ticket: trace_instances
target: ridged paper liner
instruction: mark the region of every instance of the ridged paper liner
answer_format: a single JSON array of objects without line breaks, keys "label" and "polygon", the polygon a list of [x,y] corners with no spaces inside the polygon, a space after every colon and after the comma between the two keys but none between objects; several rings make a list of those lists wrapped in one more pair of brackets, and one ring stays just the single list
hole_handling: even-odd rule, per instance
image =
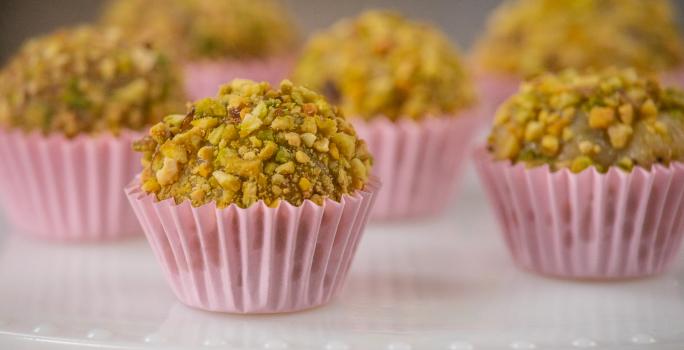
[{"label": "ridged paper liner", "polygon": [[567,169],[551,172],[547,166],[527,169],[523,164],[513,165],[505,161],[494,161],[486,150],[480,148],[475,155],[477,168],[502,229],[506,243],[516,263],[525,268],[543,274],[569,278],[596,279],[615,279],[641,277],[660,273],[672,263],[682,241],[684,218],[684,164],[674,163],[668,168],[657,164],[650,171],[637,167],[629,173],[613,168],[603,175],[592,168],[575,175]]},{"label": "ridged paper liner", "polygon": [[189,98],[193,100],[208,97],[212,97],[216,95],[220,86],[227,83],[236,78],[243,79],[250,79],[256,81],[267,81],[276,87],[284,79],[288,77],[292,71],[295,59],[295,55],[285,55],[262,59],[240,60],[207,61],[189,62],[184,65],[184,79],[187,93]]},{"label": "ridged paper liner", "polygon": [[219,210],[214,202],[198,207],[192,207],[188,200],[178,205],[171,199],[157,202],[155,197],[142,192],[137,180],[127,187],[126,193],[143,227],[149,242],[177,298],[186,305],[212,311],[239,313],[276,313],[297,311],[326,304],[337,293],[344,281],[368,218],[379,183],[375,179],[367,185],[367,190],[344,196],[339,203],[328,199],[322,206],[307,200],[301,206],[296,207],[284,201],[274,208],[269,208],[261,201],[245,209],[233,205]]},{"label": "ridged paper liner", "polygon": [[37,132],[29,133],[0,129],[0,189],[6,211],[11,222],[19,232],[23,232],[46,239],[68,241],[91,241],[106,240],[141,234],[141,229],[122,191],[132,176],[140,171],[140,156],[131,149],[132,141],[140,137],[138,133],[126,131],[117,136],[106,134],[95,136],[80,135],[70,140],[59,134],[45,136]]},{"label": "ridged paper liner", "polygon": [[489,123],[493,121],[496,112],[499,107],[507,98],[516,93],[522,80],[514,76],[489,73],[479,73],[476,80],[476,84],[478,91],[478,96],[481,98],[484,110],[485,117],[485,121]]},{"label": "ridged paper liner", "polygon": [[404,120],[393,122],[386,118],[376,118],[371,120],[353,119],[352,122],[359,136],[367,142],[370,152],[374,156],[373,173],[383,181],[383,187],[378,193],[375,207],[371,215],[373,219],[393,219],[421,217],[435,215],[444,209],[452,197],[455,185],[460,176],[471,141],[477,134],[477,130],[481,123],[478,109],[473,109],[456,116],[449,116],[429,118],[420,121]]},{"label": "ridged paper liner", "polygon": [[684,89],[684,66],[679,68],[673,69],[665,73],[661,74],[661,78],[664,83],[668,86],[672,86],[680,89]]}]

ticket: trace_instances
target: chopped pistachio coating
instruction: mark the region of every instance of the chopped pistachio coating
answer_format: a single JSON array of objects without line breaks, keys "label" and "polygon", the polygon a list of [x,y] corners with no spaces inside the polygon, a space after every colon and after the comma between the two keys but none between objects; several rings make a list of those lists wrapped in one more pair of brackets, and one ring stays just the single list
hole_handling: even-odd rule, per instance
[{"label": "chopped pistachio coating", "polygon": [[363,188],[367,182],[372,160],[363,141],[358,139],[352,125],[320,95],[306,88],[293,86],[289,81],[283,81],[278,90],[265,83],[257,83],[246,80],[235,80],[221,88],[217,97],[195,101],[186,115],[170,115],[150,129],[149,135],[135,144],[133,148],[143,153],[142,189],[157,196],[159,200],[174,198],[178,204],[187,198],[196,207],[215,200],[218,207],[224,207],[234,203],[240,207],[247,207],[261,199],[270,206],[276,206],[281,199],[298,206],[308,199],[321,205],[326,197],[338,201],[342,196]]},{"label": "chopped pistachio coating", "polygon": [[103,13],[103,22],[108,25],[120,27],[128,36],[154,42],[174,54],[180,59],[215,59],[236,58],[240,59],[263,58],[286,52],[296,41],[296,29],[288,13],[279,0],[111,0]]},{"label": "chopped pistachio coating", "polygon": [[596,73],[579,74],[574,71],[564,71],[556,75],[548,73],[523,83],[519,91],[503,104],[498,110],[488,142],[490,150],[495,159],[522,162],[530,166],[549,164],[552,170],[567,168],[574,172],[579,172],[591,166],[600,171],[607,171],[609,167],[616,166],[628,171],[635,166],[649,168],[654,164],[665,164],[684,160],[684,91],[661,87],[657,81],[639,75],[633,70],[621,70],[609,69]]},{"label": "chopped pistachio coating", "polygon": [[565,69],[602,69],[614,66],[626,68],[632,67],[642,71],[662,71],[681,65],[684,55],[684,47],[673,15],[675,12],[668,0],[517,0],[507,2],[498,9],[490,19],[486,33],[476,48],[476,58],[484,70],[521,76],[529,76],[546,71],[556,72]]},{"label": "chopped pistachio coating", "polygon": [[178,108],[177,100],[182,96],[180,82],[167,58],[160,52],[146,45],[131,44],[121,38],[120,31],[113,29],[98,29],[86,26],[62,30],[49,35],[28,41],[0,73],[0,122],[3,126],[21,128],[28,131],[38,130],[44,133],[61,133],[69,137],[82,133],[112,132],[116,134],[122,129],[138,130],[158,122],[161,117]]},{"label": "chopped pistachio coating", "polygon": [[326,31],[317,35],[309,42],[295,71],[293,80],[319,91],[323,91],[331,101],[339,104],[346,115],[369,119],[383,115],[393,120],[401,118],[419,119],[430,116],[448,114],[471,105],[474,99],[473,87],[456,50],[442,33],[428,24],[411,21],[395,13],[380,11],[369,11],[354,19],[342,20]]}]

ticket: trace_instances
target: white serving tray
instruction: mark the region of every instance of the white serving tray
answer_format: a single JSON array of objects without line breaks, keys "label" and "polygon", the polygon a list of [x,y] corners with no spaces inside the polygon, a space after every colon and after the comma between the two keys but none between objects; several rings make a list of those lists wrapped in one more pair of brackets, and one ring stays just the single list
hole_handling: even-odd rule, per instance
[{"label": "white serving tray", "polygon": [[0,349],[67,349],[85,347],[120,349],[207,349],[384,350],[551,349],[684,350],[684,259],[679,259],[674,268],[664,275],[652,279],[606,283],[565,281],[540,277],[518,270],[512,263],[499,236],[497,225],[471,172],[456,203],[442,218],[401,224],[371,224],[367,229],[344,290],[331,304],[314,310],[286,315],[242,316],[207,313],[183,306],[174,299],[144,239],[106,245],[59,245],[33,241],[10,233],[6,225],[1,226],[0,243]]}]

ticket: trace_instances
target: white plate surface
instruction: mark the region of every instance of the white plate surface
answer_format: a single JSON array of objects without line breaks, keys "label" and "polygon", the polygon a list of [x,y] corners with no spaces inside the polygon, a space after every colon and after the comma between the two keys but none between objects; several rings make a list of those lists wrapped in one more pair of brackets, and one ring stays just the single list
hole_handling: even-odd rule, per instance
[{"label": "white plate surface", "polygon": [[[474,186],[468,186],[443,218],[403,224],[371,224],[368,228],[344,290],[331,304],[314,310],[287,315],[247,316],[222,315],[193,310],[178,303],[167,286],[144,239],[108,245],[56,245],[33,241],[11,234],[5,224],[0,235],[0,349],[68,349],[80,346],[123,349],[174,348],[183,349],[409,350],[432,349],[455,350],[480,349],[645,349],[684,349],[684,258],[665,275],[645,280],[604,283],[573,282],[540,277],[515,269],[499,237],[498,228],[480,190]],[[472,174],[466,183],[473,185]]]}]

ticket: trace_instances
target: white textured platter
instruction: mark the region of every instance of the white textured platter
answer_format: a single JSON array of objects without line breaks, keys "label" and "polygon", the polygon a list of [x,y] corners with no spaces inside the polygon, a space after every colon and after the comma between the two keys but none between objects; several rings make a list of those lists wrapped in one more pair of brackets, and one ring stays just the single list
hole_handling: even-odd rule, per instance
[{"label": "white textured platter", "polygon": [[666,274],[652,279],[610,283],[573,282],[539,277],[516,269],[507,255],[491,212],[471,176],[456,203],[441,219],[403,224],[372,224],[367,230],[343,293],[328,306],[296,314],[267,316],[238,316],[215,314],[190,309],[175,301],[144,239],[102,246],[89,245],[69,246],[31,241],[10,233],[4,224],[0,236],[0,349],[67,349],[85,347],[121,349],[219,349],[372,350],[563,349],[666,350],[684,349],[684,258]]}]

